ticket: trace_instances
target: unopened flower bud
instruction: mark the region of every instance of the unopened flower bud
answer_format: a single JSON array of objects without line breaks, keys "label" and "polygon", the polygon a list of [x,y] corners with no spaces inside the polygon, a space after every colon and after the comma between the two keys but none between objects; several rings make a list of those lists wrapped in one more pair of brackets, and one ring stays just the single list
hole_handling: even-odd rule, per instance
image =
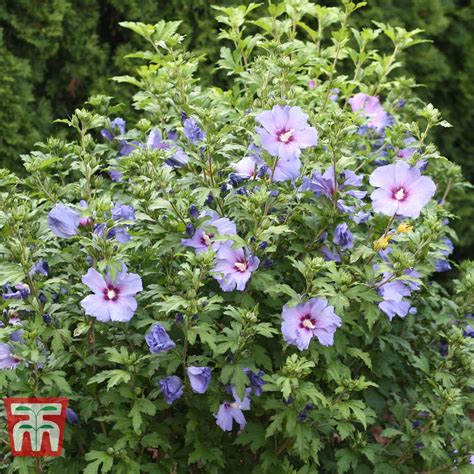
[{"label": "unopened flower bud", "polygon": [[397,232],[400,233],[406,233],[410,232],[413,228],[413,226],[406,223],[401,223],[397,228]]},{"label": "unopened flower bud", "polygon": [[380,250],[385,249],[388,247],[391,236],[389,235],[385,235],[375,241],[374,242],[373,247],[375,251],[379,251]]}]

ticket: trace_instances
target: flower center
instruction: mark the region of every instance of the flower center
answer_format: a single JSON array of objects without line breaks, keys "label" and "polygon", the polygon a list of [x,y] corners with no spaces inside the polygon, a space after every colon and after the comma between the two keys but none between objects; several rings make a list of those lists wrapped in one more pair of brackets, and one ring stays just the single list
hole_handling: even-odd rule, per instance
[{"label": "flower center", "polygon": [[116,301],[118,298],[120,293],[119,289],[110,284],[108,287],[103,290],[104,298],[107,301],[111,301],[109,300]]},{"label": "flower center", "polygon": [[398,189],[394,194],[394,198],[399,201],[403,200],[405,198],[406,194],[405,190],[402,188]]},{"label": "flower center", "polygon": [[203,233],[202,238],[201,236],[201,241],[204,245],[209,246],[210,246],[212,239],[214,236],[214,234],[209,234]]},{"label": "flower center", "polygon": [[316,320],[309,315],[305,315],[300,318],[300,327],[303,328],[310,330],[310,329],[314,329],[316,326]]},{"label": "flower center", "polygon": [[279,133],[278,140],[283,143],[288,143],[292,140],[293,132],[294,134],[294,129],[291,129],[287,131],[281,131],[283,132]]},{"label": "flower center", "polygon": [[233,265],[241,272],[245,272],[247,269],[247,263],[245,262],[237,262]]}]

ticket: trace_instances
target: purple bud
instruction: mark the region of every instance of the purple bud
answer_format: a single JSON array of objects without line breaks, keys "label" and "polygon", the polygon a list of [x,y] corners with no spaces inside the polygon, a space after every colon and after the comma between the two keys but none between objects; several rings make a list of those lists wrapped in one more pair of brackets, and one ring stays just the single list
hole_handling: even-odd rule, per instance
[{"label": "purple bud", "polygon": [[121,182],[123,179],[123,174],[121,171],[117,170],[109,170],[109,172],[108,172],[110,177],[113,182]]},{"label": "purple bud", "polygon": [[272,259],[268,258],[266,258],[262,263],[263,268],[268,269],[272,267],[274,262],[273,261]]},{"label": "purple bud", "polygon": [[11,341],[20,343],[24,343],[23,330],[20,329],[13,332],[10,337]]},{"label": "purple bud", "polygon": [[93,232],[100,237],[103,237],[107,226],[105,223],[95,224]]},{"label": "purple bud", "polygon": [[21,283],[17,285],[16,286],[15,288],[20,292],[21,296],[22,299],[26,299],[30,294],[30,287],[26,284]]},{"label": "purple bud", "polygon": [[472,325],[467,325],[463,334],[465,338],[466,337],[474,338],[474,327],[470,326]]},{"label": "purple bud", "polygon": [[178,135],[176,129],[174,129],[169,131],[168,136],[169,140],[176,142],[178,137]]},{"label": "purple bud", "polygon": [[80,419],[77,413],[72,409],[68,407],[66,411],[66,418],[68,422],[69,423],[73,425],[79,425],[80,423]]},{"label": "purple bud", "polygon": [[174,401],[180,398],[183,394],[183,385],[181,379],[174,375],[164,378],[166,379],[159,380],[159,385],[162,392],[167,403],[167,404],[171,405]]},{"label": "purple bud", "polygon": [[192,142],[190,143],[196,144],[201,141],[205,140],[206,136],[205,132],[199,127],[196,121],[192,118],[186,118],[183,123],[185,136]]},{"label": "purple bud", "polygon": [[233,187],[226,183],[225,183],[221,185],[220,188],[221,195],[223,195],[227,194],[228,191]]},{"label": "purple bud", "polygon": [[103,138],[110,141],[113,140],[114,137],[111,131],[107,129],[103,128],[105,129],[100,130],[102,131],[100,132]]},{"label": "purple bud", "polygon": [[48,276],[49,272],[49,266],[46,260],[41,259],[33,265],[29,273],[31,279],[34,275],[39,274],[44,276]]},{"label": "purple bud", "polygon": [[260,166],[257,171],[257,178],[261,179],[262,178],[268,173],[269,169],[269,167],[268,166],[264,164],[265,165]]},{"label": "purple bud", "polygon": [[343,249],[347,249],[352,248],[353,244],[353,235],[350,231],[346,223],[344,223],[337,226],[334,233],[334,243]]},{"label": "purple bud", "polygon": [[91,220],[89,217],[81,217],[79,221],[79,226],[82,227],[86,227],[90,225],[92,221]]},{"label": "purple bud", "polygon": [[229,176],[229,180],[231,185],[235,187],[239,185],[244,179],[243,177],[235,173],[231,173]]},{"label": "purple bud", "polygon": [[191,217],[195,219],[197,219],[199,216],[199,212],[197,207],[193,204],[191,204],[188,211]]},{"label": "purple bud", "polygon": [[339,97],[340,89],[336,88],[331,88],[333,89],[330,89],[329,99],[334,102],[338,102],[337,101]]},{"label": "purple bud", "polygon": [[187,235],[192,236],[194,233],[194,226],[190,223],[188,223],[185,230]]},{"label": "purple bud", "polygon": [[302,411],[297,415],[297,420],[300,422],[305,422],[308,416],[307,413],[308,412]]},{"label": "purple bud", "polygon": [[263,370],[259,370],[258,372],[254,372],[247,368],[242,369],[250,381],[250,387],[253,393],[258,397],[263,393],[263,387],[265,383],[262,377],[266,374]]},{"label": "purple bud", "polygon": [[440,341],[438,344],[438,349],[441,356],[446,357],[448,357],[447,356],[449,352],[449,347],[447,342],[445,341]]},{"label": "purple bud", "polygon": [[171,339],[164,328],[160,323],[156,323],[152,328],[150,333],[145,336],[145,340],[149,348],[151,353],[155,354],[168,351],[176,347],[176,344]]},{"label": "purple bud", "polygon": [[16,299],[26,299],[30,294],[30,290],[28,285],[21,283],[16,285],[14,289],[8,285],[4,285],[3,288],[5,292],[2,295],[3,300]]},{"label": "purple bud", "polygon": [[210,382],[211,376],[211,368],[207,367],[191,366],[187,368],[187,372],[193,392],[201,394],[205,393],[207,390]]},{"label": "purple bud", "polygon": [[133,207],[131,206],[118,203],[113,207],[111,211],[113,221],[114,220],[122,220],[133,221],[136,219],[135,215],[135,211]]},{"label": "purple bud", "polygon": [[327,231],[324,231],[319,238],[318,242],[323,242],[327,239],[328,235]]}]

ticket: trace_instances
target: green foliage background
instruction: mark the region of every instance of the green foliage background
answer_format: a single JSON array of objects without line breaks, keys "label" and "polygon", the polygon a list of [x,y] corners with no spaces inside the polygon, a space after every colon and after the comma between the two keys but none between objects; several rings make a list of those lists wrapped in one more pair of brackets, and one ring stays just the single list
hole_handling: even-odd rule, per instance
[{"label": "green foliage background", "polygon": [[[141,21],[154,24],[159,19],[178,19],[184,22],[180,30],[187,34],[187,41],[194,51],[200,51],[208,57],[202,76],[219,84],[226,80],[225,76],[215,74],[209,65],[215,62],[219,54],[217,39],[218,26],[211,5],[236,5],[250,2],[233,0],[73,0],[44,0],[38,3],[27,0],[12,0],[0,3],[0,121],[2,128],[0,135],[0,165],[19,169],[19,154],[29,151],[36,141],[64,131],[52,123],[54,119],[69,115],[92,94],[101,93],[120,98],[125,88],[118,88],[109,78],[133,68],[133,62],[122,57],[137,48],[136,38],[118,25],[119,21]],[[382,21],[409,29],[422,28],[433,42],[420,45],[410,50],[405,60],[407,69],[420,85],[419,96],[433,103],[454,126],[434,137],[442,153],[462,166],[467,179],[474,181],[474,145],[470,136],[474,126],[474,89],[472,79],[474,75],[474,0],[368,0],[368,5],[356,13],[354,21],[367,26],[371,20]],[[474,197],[470,194],[457,197],[456,213],[461,217],[456,227],[461,238],[459,256],[473,253],[474,233],[471,213]],[[324,0],[321,4],[338,5],[338,1]]]}]

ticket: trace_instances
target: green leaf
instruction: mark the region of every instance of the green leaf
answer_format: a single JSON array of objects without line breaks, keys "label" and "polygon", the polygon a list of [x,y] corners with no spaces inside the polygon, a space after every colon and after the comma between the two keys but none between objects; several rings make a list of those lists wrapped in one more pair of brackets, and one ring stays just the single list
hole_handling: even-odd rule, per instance
[{"label": "green leaf", "polygon": [[372,362],[369,353],[365,352],[358,348],[352,347],[347,349],[347,353],[352,356],[361,359],[370,370],[372,367]]},{"label": "green leaf", "polygon": [[123,75],[121,76],[114,76],[110,79],[118,83],[127,83],[141,88],[142,84],[140,81],[133,77],[128,75]]},{"label": "green leaf", "polygon": [[380,433],[380,436],[388,438],[392,438],[398,436],[404,435],[405,434],[401,431],[397,429],[393,428],[386,428],[385,430]]},{"label": "green leaf", "polygon": [[336,451],[337,466],[337,470],[338,474],[342,474],[349,471],[351,468],[354,469],[358,466],[358,456],[353,451],[348,448],[344,448]]},{"label": "green leaf", "polygon": [[114,462],[114,458],[106,452],[100,451],[91,451],[85,454],[85,459],[88,461],[94,461],[86,466],[83,473],[90,474],[95,474],[99,472],[99,468],[102,463],[101,473],[106,473],[111,471]]},{"label": "green leaf", "polygon": [[418,368],[423,372],[426,374],[430,375],[430,368],[429,361],[426,356],[422,355],[421,357],[415,356],[411,357],[413,358],[413,365]]},{"label": "green leaf", "polygon": [[270,418],[271,421],[266,430],[266,434],[265,437],[268,438],[270,437],[278,431],[281,431],[281,428],[286,417],[286,413],[284,412],[282,413],[278,413],[274,415]]},{"label": "green leaf", "polygon": [[89,384],[96,383],[101,383],[108,379],[107,390],[121,383],[128,383],[131,378],[131,374],[124,370],[118,369],[116,370],[109,370],[101,372],[92,377],[87,383]]},{"label": "green leaf", "polygon": [[264,446],[266,442],[265,429],[262,425],[253,422],[249,422],[246,426],[245,431],[238,436],[234,442],[234,444],[244,446],[249,445],[252,450],[256,451]]},{"label": "green leaf", "polygon": [[119,25],[125,28],[129,29],[133,31],[137,34],[145,38],[146,39],[150,40],[153,33],[154,33],[154,29],[153,25],[146,24],[139,22],[132,22],[124,21],[119,23]]},{"label": "green leaf", "polygon": [[0,286],[7,284],[14,285],[19,283],[23,280],[25,276],[24,272],[22,268],[19,264],[4,261],[0,261]]},{"label": "green leaf", "polygon": [[84,469],[83,472],[83,474],[95,474],[99,473],[99,469],[101,464],[102,464],[102,461],[98,460],[88,464]]},{"label": "green leaf", "polygon": [[287,284],[276,284],[272,278],[272,285],[266,287],[263,291],[270,295],[284,295],[288,296],[293,300],[298,301],[299,299],[298,293],[294,290]]},{"label": "green leaf", "polygon": [[244,367],[238,365],[234,367],[234,371],[231,379],[231,383],[235,388],[237,394],[240,399],[243,400],[245,396],[246,387],[249,383],[249,381],[243,370]]},{"label": "green leaf", "polygon": [[361,309],[368,326],[369,330],[371,330],[376,322],[380,319],[382,315],[379,309],[375,304],[369,302],[365,302],[361,304]]},{"label": "green leaf", "polygon": [[129,413],[130,418],[131,416],[132,422],[132,426],[135,433],[139,433],[141,425],[142,425],[142,416],[141,416],[139,404],[135,401]]}]

